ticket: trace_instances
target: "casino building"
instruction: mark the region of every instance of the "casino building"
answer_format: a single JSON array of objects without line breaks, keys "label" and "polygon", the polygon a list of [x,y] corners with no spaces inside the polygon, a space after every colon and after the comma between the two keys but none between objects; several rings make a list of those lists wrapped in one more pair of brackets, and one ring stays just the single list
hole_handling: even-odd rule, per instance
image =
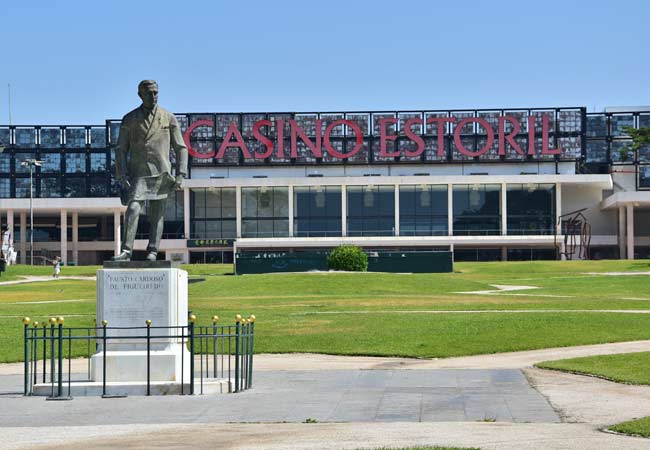
[{"label": "casino building", "polygon": [[[650,127],[650,107],[608,108],[603,112],[588,112],[582,107],[516,109],[285,113],[193,113],[177,115],[190,155],[190,174],[176,195],[168,201],[161,251],[165,258],[195,263],[233,261],[233,252],[326,249],[349,242],[369,250],[453,250],[456,261],[523,260],[574,258],[646,258],[650,252],[650,147],[632,151],[628,128]],[[116,119],[100,125],[0,125],[0,223],[10,226],[19,263],[28,263],[33,252],[35,264],[60,254],[66,264],[97,264],[118,252],[125,207],[120,204],[114,175],[114,149],[121,124]],[[138,226],[140,237],[146,236],[148,225],[145,210]],[[30,174],[30,167],[21,163],[31,158],[43,162]],[[30,245],[30,202],[33,215],[33,245]],[[147,241],[138,239],[135,248],[144,251]]]}]

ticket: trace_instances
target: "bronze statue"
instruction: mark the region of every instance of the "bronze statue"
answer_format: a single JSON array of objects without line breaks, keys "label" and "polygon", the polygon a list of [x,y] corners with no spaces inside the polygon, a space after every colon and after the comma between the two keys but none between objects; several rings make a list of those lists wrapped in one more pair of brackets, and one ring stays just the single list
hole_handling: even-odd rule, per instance
[{"label": "bronze statue", "polygon": [[[142,101],[142,105],[124,116],[121,123],[115,157],[117,179],[123,189],[122,202],[127,207],[121,253],[111,259],[117,261],[130,261],[140,213],[145,201],[149,201],[149,212],[150,228],[146,259],[150,261],[156,260],[163,229],[165,204],[168,195],[180,187],[187,172],[188,153],[177,121],[174,115],[157,105],[158,97],[158,83],[153,80],[144,80],[138,84],[138,94]],[[171,145],[176,155],[175,177],[173,176],[169,156]]]}]

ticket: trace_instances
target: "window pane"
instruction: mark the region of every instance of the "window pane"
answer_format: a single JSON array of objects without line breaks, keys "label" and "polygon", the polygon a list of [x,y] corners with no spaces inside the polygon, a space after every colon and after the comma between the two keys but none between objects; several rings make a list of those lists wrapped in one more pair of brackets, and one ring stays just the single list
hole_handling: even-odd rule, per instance
[{"label": "window pane", "polygon": [[65,197],[71,197],[69,198],[80,197],[86,197],[86,187],[85,178],[81,177],[70,177],[65,179]]},{"label": "window pane", "polygon": [[545,235],[554,234],[555,212],[555,186],[552,184],[518,184],[507,185],[507,230],[508,234],[517,235]]},{"label": "window pane", "polygon": [[86,133],[84,128],[66,128],[65,132],[66,142],[66,148],[84,148],[86,144]]},{"label": "window pane", "polygon": [[10,188],[10,179],[8,178],[0,178],[0,198],[9,198],[11,193]]},{"label": "window pane", "polygon": [[107,159],[105,153],[90,153],[90,168],[91,172],[106,172],[107,168]]},{"label": "window pane", "polygon": [[41,179],[41,191],[40,195],[42,198],[57,197],[61,197],[61,182],[59,177],[45,177]]},{"label": "window pane", "polygon": [[65,155],[66,169],[66,173],[77,173],[82,174],[86,172],[86,157],[85,153],[68,153]]},{"label": "window pane", "polygon": [[454,235],[497,235],[501,233],[500,226],[500,185],[487,185],[475,184],[473,185],[457,185],[453,186],[453,231]]}]

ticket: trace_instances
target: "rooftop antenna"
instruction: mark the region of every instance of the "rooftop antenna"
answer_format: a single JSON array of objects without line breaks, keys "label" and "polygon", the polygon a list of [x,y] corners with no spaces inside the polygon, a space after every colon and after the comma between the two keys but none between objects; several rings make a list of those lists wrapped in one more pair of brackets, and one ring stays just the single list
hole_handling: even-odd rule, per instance
[{"label": "rooftop antenna", "polygon": [[8,105],[9,123],[10,127],[12,124],[12,120],[11,101],[11,85],[12,84],[8,83]]}]

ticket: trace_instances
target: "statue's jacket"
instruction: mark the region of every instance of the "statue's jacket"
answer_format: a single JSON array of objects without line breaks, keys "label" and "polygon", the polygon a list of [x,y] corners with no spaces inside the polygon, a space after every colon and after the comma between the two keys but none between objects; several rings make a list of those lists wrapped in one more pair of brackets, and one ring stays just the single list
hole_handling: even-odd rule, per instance
[{"label": "statue's jacket", "polygon": [[174,149],[176,162],[175,173],[185,176],[187,173],[188,155],[177,120],[174,115],[157,105],[151,123],[147,124],[148,112],[142,105],[124,116],[121,123],[116,150],[116,177],[126,177],[131,186],[128,196],[130,200],[152,200],[163,199],[175,189],[175,179],[172,175],[170,159],[170,148]]}]

